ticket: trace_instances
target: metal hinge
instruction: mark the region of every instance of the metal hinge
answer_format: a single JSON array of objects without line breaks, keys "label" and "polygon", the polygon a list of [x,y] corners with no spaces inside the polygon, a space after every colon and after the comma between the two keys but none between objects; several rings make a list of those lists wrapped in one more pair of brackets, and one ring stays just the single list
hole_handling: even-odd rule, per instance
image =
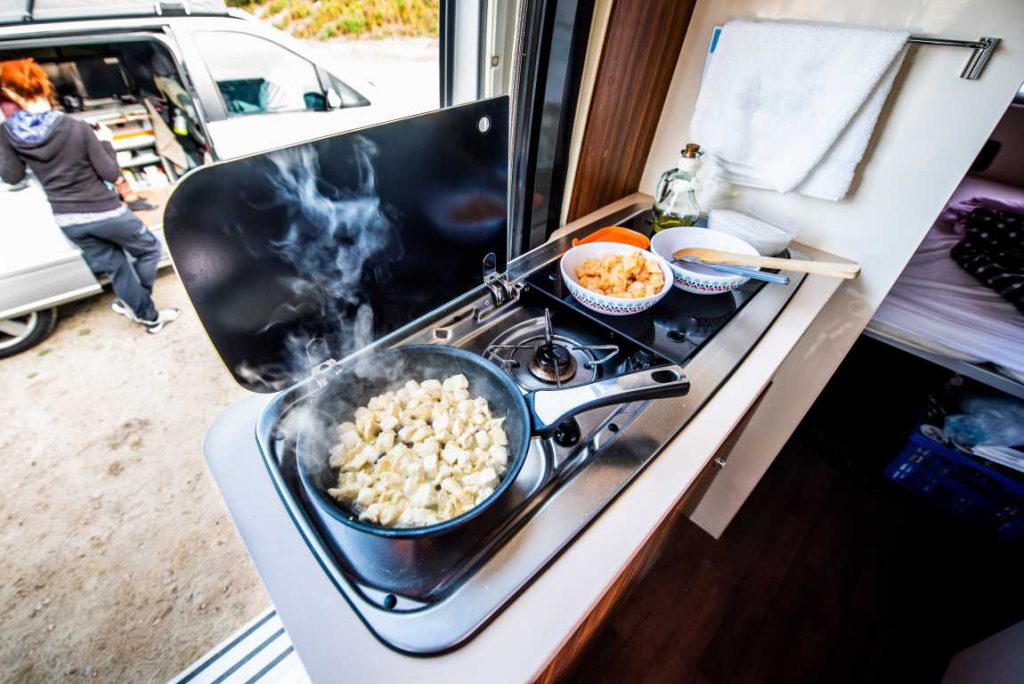
[{"label": "metal hinge", "polygon": [[331,357],[329,349],[325,341],[321,338],[314,338],[306,344],[306,354],[311,368],[310,375],[319,389],[324,389],[335,375],[340,371],[337,360]]},{"label": "metal hinge", "polygon": [[496,272],[496,257],[495,253],[490,253],[483,259],[483,283],[488,288],[493,307],[497,308],[518,300],[521,286],[508,282],[506,275]]},{"label": "metal hinge", "polygon": [[520,287],[510,283],[503,274],[496,273],[485,276],[484,283],[490,293],[491,301],[495,309],[514,301],[518,300]]},{"label": "metal hinge", "polygon": [[336,375],[341,371],[337,366],[337,361],[333,359],[328,359],[315,367],[311,374],[312,378],[319,389],[324,389]]}]

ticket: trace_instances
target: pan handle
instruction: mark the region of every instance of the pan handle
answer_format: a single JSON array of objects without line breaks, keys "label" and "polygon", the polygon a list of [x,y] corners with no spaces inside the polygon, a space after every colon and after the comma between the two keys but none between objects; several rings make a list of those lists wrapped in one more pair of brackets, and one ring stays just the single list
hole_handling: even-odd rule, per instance
[{"label": "pan handle", "polygon": [[670,397],[683,396],[689,391],[690,384],[682,368],[677,365],[670,365],[640,371],[560,390],[537,390],[526,398],[532,412],[534,430],[542,434],[551,431],[567,418],[584,411],[603,406],[641,400]]}]

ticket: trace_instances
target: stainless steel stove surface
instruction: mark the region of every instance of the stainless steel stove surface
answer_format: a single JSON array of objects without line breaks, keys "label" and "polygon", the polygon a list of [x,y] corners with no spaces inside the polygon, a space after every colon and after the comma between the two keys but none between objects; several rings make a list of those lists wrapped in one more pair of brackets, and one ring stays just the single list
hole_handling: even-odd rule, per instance
[{"label": "stainless steel stove surface", "polygon": [[[280,473],[288,495],[303,517],[318,521],[311,524],[329,562],[339,565],[348,580],[370,604],[393,611],[420,609],[440,604],[470,581],[483,562],[520,527],[526,524],[547,498],[595,453],[592,437],[614,418],[619,428],[627,425],[634,407],[627,405],[592,410],[564,422],[550,439],[533,438],[525,463],[506,497],[485,514],[490,521],[489,532],[440,541],[434,551],[445,560],[436,574],[427,568],[403,594],[394,589],[393,575],[384,561],[374,566],[380,569],[369,576],[354,574],[346,556],[358,550],[346,547],[334,522],[309,516],[295,468],[294,443],[287,437],[288,411],[282,413],[269,442],[268,461]],[[464,336],[450,338],[449,343],[482,354],[507,371],[525,390],[573,386],[638,369],[667,363],[613,332],[603,330],[570,309],[553,314],[548,302],[527,291],[516,306],[469,330]]]},{"label": "stainless steel stove surface", "polygon": [[[476,633],[539,574],[645,467],[714,393],[757,342],[799,286],[800,277],[786,286],[750,287],[727,296],[701,298],[675,291],[647,315],[617,319],[593,314],[565,298],[557,280],[549,277],[569,238],[550,243],[519,260],[510,272],[519,298],[496,309],[487,296],[466,297],[412,329],[401,329],[381,342],[382,346],[415,343],[449,344],[480,353],[510,373],[524,391],[575,385],[637,369],[682,362],[692,387],[683,399],[661,399],[590,410],[561,426],[551,438],[534,438],[524,465],[501,505],[486,513],[490,522],[483,534],[451,540],[436,551],[445,557],[444,569],[421,576],[414,590],[399,593],[388,587],[387,566],[371,576],[357,575],[346,561],[347,550],[334,533],[309,513],[295,471],[292,437],[283,427],[290,412],[316,390],[316,377],[274,397],[263,412],[256,427],[260,454],[273,487],[295,524],[291,534],[300,535],[339,594],[382,642],[397,650],[417,654],[439,653],[459,646]],[[212,428],[207,449],[212,468],[217,447],[232,438],[226,431],[235,429],[227,419]],[[227,500],[237,520],[245,504]],[[257,566],[281,560],[254,555]],[[289,612],[277,606],[287,622]]]}]

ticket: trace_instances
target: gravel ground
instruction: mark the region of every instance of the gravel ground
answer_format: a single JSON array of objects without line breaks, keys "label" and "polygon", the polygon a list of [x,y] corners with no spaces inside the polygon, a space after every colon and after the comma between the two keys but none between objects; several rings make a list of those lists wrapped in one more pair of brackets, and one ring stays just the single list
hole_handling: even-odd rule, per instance
[{"label": "gravel ground", "polygon": [[182,307],[182,317],[155,337],[110,311],[111,293],[63,308],[56,334],[35,349],[0,362],[0,450],[7,455],[5,477],[0,480],[0,681],[81,680],[120,682],[166,681],[270,604],[203,462],[201,441],[214,416],[245,393],[234,384],[207,341],[174,273],[167,272],[156,281],[157,305]]}]

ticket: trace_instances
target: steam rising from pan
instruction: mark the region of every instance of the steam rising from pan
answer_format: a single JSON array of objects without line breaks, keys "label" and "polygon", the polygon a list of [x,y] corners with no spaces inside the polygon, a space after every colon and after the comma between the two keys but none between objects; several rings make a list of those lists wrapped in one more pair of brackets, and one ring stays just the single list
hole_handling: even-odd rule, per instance
[{"label": "steam rising from pan", "polygon": [[274,191],[270,206],[284,207],[288,223],[281,237],[271,242],[271,250],[293,267],[296,275],[280,279],[281,286],[292,294],[287,302],[277,306],[259,332],[309,316],[332,325],[328,329],[290,334],[286,340],[287,357],[282,366],[256,368],[241,364],[235,371],[242,377],[280,390],[310,368],[306,350],[315,336],[323,339],[332,352],[341,358],[373,342],[373,310],[369,303],[368,287],[385,287],[389,277],[389,265],[403,256],[403,246],[394,213],[380,203],[373,160],[379,153],[376,144],[361,135],[351,137],[352,162],[356,165],[358,181],[354,188],[337,188],[325,183],[315,146],[307,145],[276,151],[267,156],[274,166],[269,180]]},{"label": "steam rising from pan", "polygon": [[369,259],[388,250],[393,260],[402,256],[399,233],[391,218],[385,215],[378,195],[372,158],[378,154],[377,146],[365,137],[357,136],[353,138],[353,154],[359,176],[358,188],[350,190],[339,190],[323,185],[317,156],[312,146],[305,146],[279,151],[269,155],[277,171],[271,181],[277,193],[277,201],[286,205],[289,212],[289,227],[284,236],[273,244],[273,249],[333,298],[347,304],[361,304],[363,271]]}]

